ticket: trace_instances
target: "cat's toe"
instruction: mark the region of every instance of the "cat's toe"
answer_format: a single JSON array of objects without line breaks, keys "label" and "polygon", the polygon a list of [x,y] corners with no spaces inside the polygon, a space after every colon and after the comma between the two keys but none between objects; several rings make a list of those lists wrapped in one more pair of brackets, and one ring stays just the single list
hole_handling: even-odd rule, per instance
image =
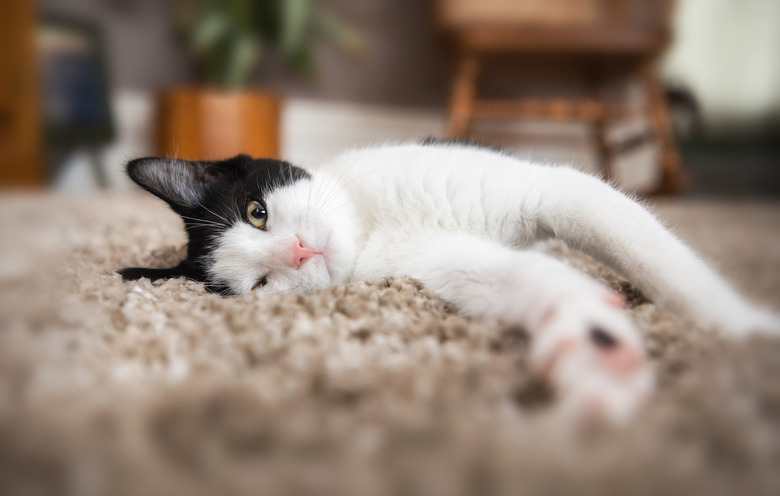
[{"label": "cat's toe", "polygon": [[567,303],[557,310],[554,317],[534,333],[536,338],[533,347],[533,358],[536,370],[550,382],[557,394],[558,408],[571,416],[579,418],[598,418],[617,423],[628,421],[652,390],[652,373],[645,356],[638,333],[626,315],[619,309],[590,300]]},{"label": "cat's toe", "polygon": [[564,388],[559,387],[559,403],[555,406],[566,416],[575,420],[594,421],[605,421],[615,424],[624,424],[633,417],[652,391],[652,375],[648,368],[642,368],[629,376],[616,377],[611,374],[595,370],[582,373],[577,383]]}]

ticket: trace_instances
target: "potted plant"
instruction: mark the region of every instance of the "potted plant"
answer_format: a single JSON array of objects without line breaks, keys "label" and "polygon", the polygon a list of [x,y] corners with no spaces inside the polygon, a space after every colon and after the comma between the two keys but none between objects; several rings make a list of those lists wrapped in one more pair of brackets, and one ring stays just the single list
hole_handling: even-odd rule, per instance
[{"label": "potted plant", "polygon": [[318,6],[315,0],[176,0],[170,3],[174,27],[189,48],[197,64],[203,85],[167,89],[160,94],[157,145],[160,155],[194,159],[221,159],[240,153],[268,157],[279,157],[279,122],[280,104],[277,96],[250,87],[253,74],[266,50],[277,50],[294,69],[309,77],[315,73],[315,65],[310,43],[313,34],[319,34],[349,52],[357,53],[362,50],[361,40],[352,30]]}]

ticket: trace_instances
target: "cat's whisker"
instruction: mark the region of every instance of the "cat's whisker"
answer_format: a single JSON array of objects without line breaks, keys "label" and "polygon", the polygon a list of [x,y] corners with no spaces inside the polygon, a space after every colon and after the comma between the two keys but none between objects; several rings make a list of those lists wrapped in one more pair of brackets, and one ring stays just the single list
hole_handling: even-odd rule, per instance
[{"label": "cat's whisker", "polygon": [[327,174],[324,182],[322,181],[318,183],[317,192],[314,203],[315,206],[318,205],[323,194],[325,192],[330,188],[332,184],[336,182],[336,174]]},{"label": "cat's whisker", "polygon": [[191,220],[187,220],[189,221],[185,221],[185,225],[188,226],[204,226],[213,227],[217,228],[222,226],[219,224],[208,222],[199,221]]},{"label": "cat's whisker", "polygon": [[328,183],[322,185],[321,188],[324,189],[332,185],[336,186],[331,191],[331,196],[335,195],[339,188],[335,185],[340,185],[344,182],[342,180],[346,175],[348,171],[348,167],[346,166],[346,162],[341,162],[332,173],[328,174],[329,178]]},{"label": "cat's whisker", "polygon": [[333,198],[338,195],[340,189],[338,185],[341,179],[346,174],[345,170],[339,174],[330,175],[328,182],[321,185],[321,195],[317,202],[317,205],[326,205]]},{"label": "cat's whisker", "polygon": [[[287,167],[288,177],[288,181],[292,184],[294,181],[293,170],[293,166],[289,163]],[[301,207],[299,194],[297,190],[298,189],[293,189],[293,196],[296,203],[296,206],[299,211]]]},{"label": "cat's whisker", "polygon": [[322,209],[318,209],[317,211],[322,214],[331,214],[335,213],[344,208],[350,205],[350,201],[346,200],[338,204],[328,206]]},{"label": "cat's whisker", "polygon": [[315,201],[315,205],[319,203],[323,191],[327,191],[331,186],[340,183],[342,178],[346,175],[348,168],[345,162],[341,162],[334,170],[324,174],[326,180],[318,182],[318,193]]},{"label": "cat's whisker", "polygon": [[195,222],[201,223],[205,223],[217,226],[221,226],[225,225],[222,222],[214,221],[207,219],[202,219],[193,217],[183,216],[182,217],[183,219]]},{"label": "cat's whisker", "polygon": [[190,222],[185,225],[188,227],[200,229],[222,229],[222,227],[220,226],[216,226],[211,224],[197,223]]},{"label": "cat's whisker", "polygon": [[186,220],[190,221],[189,224],[193,224],[206,225],[216,227],[224,227],[227,225],[220,222],[204,219],[197,218],[183,215],[181,215],[182,219],[186,219]]},{"label": "cat's whisker", "polygon": [[306,203],[306,207],[307,209],[311,207],[312,203],[312,195],[315,191],[319,189],[319,183],[316,183],[315,187],[312,187],[308,188]]},{"label": "cat's whisker", "polygon": [[202,229],[213,229],[216,227],[215,226],[207,224],[190,223],[186,225],[191,228]]},{"label": "cat's whisker", "polygon": [[[390,167],[382,168],[364,172],[362,174],[358,174],[346,181],[347,182],[338,181],[338,185],[332,193],[331,197],[337,197],[339,189],[344,189],[355,182],[360,180],[370,175],[375,174],[378,172],[382,172],[393,169]],[[343,171],[342,177],[347,175],[348,168],[341,163]],[[327,202],[323,207],[323,208],[327,207]]]},{"label": "cat's whisker", "polygon": [[223,216],[216,213],[203,205],[200,201],[196,200],[195,203],[202,208],[216,217],[224,221],[226,226],[230,225],[233,223],[227,219]]},{"label": "cat's whisker", "polygon": [[314,203],[310,206],[319,211],[323,211],[323,209],[319,208],[322,203],[327,203],[327,199],[332,196],[338,191],[338,187],[336,185],[346,172],[344,164],[339,164],[339,167],[332,173],[324,174],[325,179],[317,183],[317,194]]}]

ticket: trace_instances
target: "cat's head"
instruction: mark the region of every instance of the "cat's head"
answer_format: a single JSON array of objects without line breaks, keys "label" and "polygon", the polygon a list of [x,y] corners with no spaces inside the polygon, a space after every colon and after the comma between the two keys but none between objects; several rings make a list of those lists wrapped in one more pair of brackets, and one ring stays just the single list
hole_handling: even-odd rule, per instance
[{"label": "cat's head", "polygon": [[255,159],[244,154],[221,161],[190,161],[166,158],[144,158],[131,161],[127,166],[128,175],[135,183],[166,202],[182,218],[188,238],[187,258],[176,267],[164,269],[128,268],[119,271],[124,279],[185,277],[206,283],[207,289],[228,296],[256,289],[269,292],[292,290],[309,292],[349,279],[354,262],[354,214],[343,190],[333,181],[312,176],[309,172],[283,161],[271,159]]}]

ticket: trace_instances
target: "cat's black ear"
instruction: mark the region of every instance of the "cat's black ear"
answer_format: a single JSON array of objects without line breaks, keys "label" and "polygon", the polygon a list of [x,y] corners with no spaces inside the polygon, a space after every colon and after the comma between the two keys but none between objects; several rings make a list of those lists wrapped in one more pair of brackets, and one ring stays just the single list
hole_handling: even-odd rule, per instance
[{"label": "cat's black ear", "polygon": [[205,279],[205,275],[187,260],[183,260],[178,266],[170,268],[148,268],[130,267],[116,271],[121,275],[123,280],[128,281],[148,278],[153,281],[161,279],[166,279],[182,277],[203,283]]},{"label": "cat's black ear", "polygon": [[127,172],[130,178],[141,187],[169,203],[173,207],[192,207],[201,203],[204,195],[210,186],[225,179],[230,169],[224,166],[222,162],[194,161],[189,161],[181,159],[151,157],[132,160],[127,165]]}]

